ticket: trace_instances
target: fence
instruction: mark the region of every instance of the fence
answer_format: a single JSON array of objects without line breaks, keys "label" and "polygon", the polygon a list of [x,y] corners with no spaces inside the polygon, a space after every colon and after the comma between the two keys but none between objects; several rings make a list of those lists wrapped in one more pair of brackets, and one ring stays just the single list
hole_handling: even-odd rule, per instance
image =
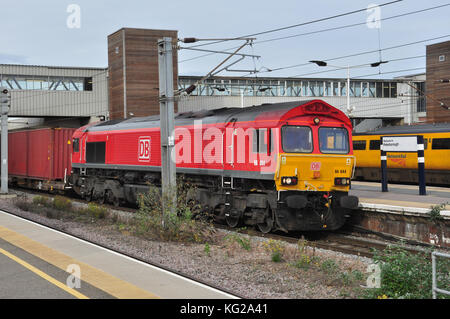
[{"label": "fence", "polygon": [[441,293],[443,294],[450,295],[450,291],[438,288],[437,286],[436,271],[436,257],[439,257],[450,258],[450,254],[448,254],[437,252],[432,252],[432,291],[433,299],[437,299],[436,293]]}]

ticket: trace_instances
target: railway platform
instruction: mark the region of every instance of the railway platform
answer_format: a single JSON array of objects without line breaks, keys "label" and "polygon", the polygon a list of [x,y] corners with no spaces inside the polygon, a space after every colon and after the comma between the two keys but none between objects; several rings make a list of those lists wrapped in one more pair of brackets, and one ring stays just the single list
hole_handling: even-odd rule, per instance
[{"label": "railway platform", "polygon": [[170,272],[60,232],[9,214],[4,212],[0,211],[0,277],[2,281],[0,288],[0,298],[65,298],[76,298],[83,299],[87,298],[104,299],[112,298],[135,299],[227,299],[236,297],[224,292]]},{"label": "railway platform", "polygon": [[430,208],[430,206],[438,205],[450,202],[450,188],[440,187],[433,187],[429,186],[426,188],[427,194],[423,196],[419,195],[418,185],[412,185],[390,184],[388,185],[389,192],[381,192],[381,183],[369,182],[352,181],[352,186],[350,192],[352,195],[357,196],[362,204],[379,204],[397,206],[402,206],[406,210],[414,208]]},{"label": "railway platform", "polygon": [[[359,197],[359,209],[353,212],[350,221],[353,225],[362,227],[369,230],[375,231],[441,247],[450,248],[450,189],[442,187],[427,187],[427,195],[419,195],[418,185],[411,185],[389,184],[389,192],[382,192],[380,183],[353,181],[351,187],[350,194]],[[434,215],[431,213],[434,206]]]}]

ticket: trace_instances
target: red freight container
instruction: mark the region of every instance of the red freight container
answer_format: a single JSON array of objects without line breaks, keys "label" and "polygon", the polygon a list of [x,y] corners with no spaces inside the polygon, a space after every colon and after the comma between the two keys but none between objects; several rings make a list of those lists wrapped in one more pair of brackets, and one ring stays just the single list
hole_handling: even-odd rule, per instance
[{"label": "red freight container", "polygon": [[70,175],[71,169],[72,139],[73,132],[77,129],[71,128],[43,128],[9,132],[8,145],[9,150],[8,155],[9,163],[8,167],[9,175],[17,180],[60,181],[64,181],[66,175]]}]

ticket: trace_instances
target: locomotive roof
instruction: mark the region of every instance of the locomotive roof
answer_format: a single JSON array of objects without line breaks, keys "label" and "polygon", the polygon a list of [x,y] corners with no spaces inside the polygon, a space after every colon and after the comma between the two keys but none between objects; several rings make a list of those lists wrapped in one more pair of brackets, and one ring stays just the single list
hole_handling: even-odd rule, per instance
[{"label": "locomotive roof", "polygon": [[405,125],[385,127],[380,128],[369,132],[365,132],[353,133],[353,136],[372,135],[400,134],[410,134],[431,133],[446,132],[450,132],[450,123],[440,123],[438,124],[432,124],[410,125]]},{"label": "locomotive roof", "polygon": [[[214,109],[215,110],[204,110],[195,112],[175,113],[175,126],[188,125],[192,125],[194,120],[202,120],[202,124],[225,123],[232,121],[254,121],[259,116],[265,113],[275,118],[279,118],[293,108],[315,101],[324,102],[319,100],[308,100],[304,101],[296,101],[280,103],[270,103],[242,108],[238,107]],[[113,120],[100,123],[86,128],[86,131],[122,130],[129,129],[159,127],[160,115],[152,115],[154,116],[139,117],[128,119]]]}]

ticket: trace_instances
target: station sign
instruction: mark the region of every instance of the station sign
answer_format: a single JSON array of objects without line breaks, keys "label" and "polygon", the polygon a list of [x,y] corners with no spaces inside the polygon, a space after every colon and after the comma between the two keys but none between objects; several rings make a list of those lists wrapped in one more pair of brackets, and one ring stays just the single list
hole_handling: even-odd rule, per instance
[{"label": "station sign", "polygon": [[386,152],[417,152],[418,148],[417,140],[417,136],[383,136],[380,148]]},{"label": "station sign", "polygon": [[384,136],[380,137],[380,146],[381,178],[382,192],[388,192],[387,164],[387,152],[417,152],[418,169],[419,191],[419,195],[426,195],[425,168],[424,145],[424,138],[420,135],[415,136]]}]

